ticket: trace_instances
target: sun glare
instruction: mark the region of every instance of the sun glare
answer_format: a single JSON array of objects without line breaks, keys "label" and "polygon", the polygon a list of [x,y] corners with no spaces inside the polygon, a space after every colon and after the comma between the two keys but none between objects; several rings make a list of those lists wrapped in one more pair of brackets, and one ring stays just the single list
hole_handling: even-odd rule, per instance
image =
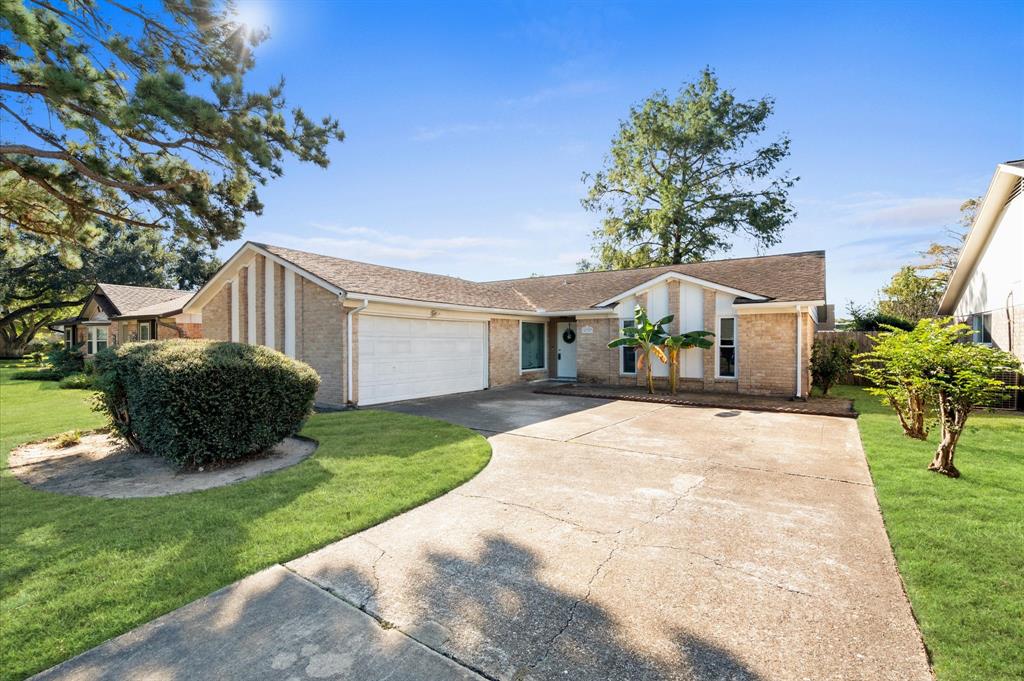
[{"label": "sun glare", "polygon": [[236,3],[234,14],[234,19],[245,27],[248,32],[270,30],[270,14],[269,3],[252,0],[243,0]]}]

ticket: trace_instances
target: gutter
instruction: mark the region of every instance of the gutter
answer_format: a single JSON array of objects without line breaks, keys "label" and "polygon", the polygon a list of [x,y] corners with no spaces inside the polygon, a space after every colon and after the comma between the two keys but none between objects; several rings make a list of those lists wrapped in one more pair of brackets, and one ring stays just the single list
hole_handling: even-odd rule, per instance
[{"label": "gutter", "polygon": [[[369,300],[364,298],[361,304],[357,307],[350,310],[348,314],[346,329],[346,354],[347,372],[346,401],[351,405],[355,404],[352,398],[353,390],[353,333],[352,331],[354,318],[358,313],[367,308],[369,304]],[[338,298],[342,298],[341,294]]]}]

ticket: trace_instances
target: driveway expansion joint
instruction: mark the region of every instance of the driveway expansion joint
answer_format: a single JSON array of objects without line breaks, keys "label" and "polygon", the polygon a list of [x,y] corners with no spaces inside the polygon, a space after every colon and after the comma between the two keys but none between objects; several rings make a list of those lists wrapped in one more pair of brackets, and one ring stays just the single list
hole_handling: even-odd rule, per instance
[{"label": "driveway expansion joint", "polygon": [[[445,658],[488,681],[501,681],[498,677],[493,676],[446,651],[437,649],[406,631],[396,624],[385,619],[378,614],[350,600],[336,590],[304,575],[289,566],[279,564],[294,575],[341,602],[355,609],[372,618],[382,629],[391,630],[396,632],[420,646],[436,654]],[[381,680],[387,679],[395,670]]]}]

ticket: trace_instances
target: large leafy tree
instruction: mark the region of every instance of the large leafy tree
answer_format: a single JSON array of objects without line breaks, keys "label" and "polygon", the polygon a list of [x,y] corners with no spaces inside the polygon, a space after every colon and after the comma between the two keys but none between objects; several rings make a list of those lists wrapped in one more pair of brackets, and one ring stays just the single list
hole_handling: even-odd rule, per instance
[{"label": "large leafy tree", "polygon": [[733,236],[741,234],[751,238],[759,248],[779,243],[784,226],[795,216],[787,195],[797,179],[777,167],[789,154],[790,140],[784,134],[773,140],[762,139],[775,104],[771,98],[739,102],[731,91],[721,89],[714,71],[705,68],[697,82],[686,85],[674,99],[662,90],[632,109],[613,140],[602,171],[582,176],[590,187],[582,203],[586,209],[603,214],[603,224],[594,231],[593,261],[581,261],[580,268],[623,268],[700,261],[731,248]]},{"label": "large leafy tree", "polygon": [[17,232],[0,245],[0,356],[19,356],[40,330],[56,320],[77,313],[96,282],[189,289],[201,286],[221,264],[209,248],[196,244],[162,237],[160,233],[147,228],[122,224],[103,224],[99,239],[82,253],[81,266],[74,268],[67,267],[57,245],[47,245],[44,239],[30,232]]},{"label": "large leafy tree", "polygon": [[315,122],[299,108],[287,108],[282,81],[261,92],[246,89],[245,78],[254,65],[253,49],[267,36],[232,19],[232,5],[204,0],[170,0],[144,8],[114,0],[3,0],[0,4],[0,218],[0,238],[11,240],[14,231],[28,232],[53,245],[71,266],[79,263],[78,251],[95,243],[107,223],[155,229],[212,245],[240,236],[246,214],[258,214],[263,209],[255,188],[282,174],[286,154],[325,168],[329,142],[344,138],[337,121],[329,117]]},{"label": "large leafy tree", "polygon": [[945,228],[947,239],[930,243],[926,250],[919,252],[925,263],[916,266],[916,269],[929,273],[945,285],[956,266],[961,249],[972,226],[982,203],[982,197],[975,197],[964,201],[960,207],[960,214],[957,225]]},{"label": "large leafy tree", "polygon": [[915,325],[919,320],[935,316],[941,296],[945,288],[944,280],[934,276],[921,275],[914,266],[904,266],[891,279],[888,285],[881,289],[878,309],[881,314],[906,320]]}]

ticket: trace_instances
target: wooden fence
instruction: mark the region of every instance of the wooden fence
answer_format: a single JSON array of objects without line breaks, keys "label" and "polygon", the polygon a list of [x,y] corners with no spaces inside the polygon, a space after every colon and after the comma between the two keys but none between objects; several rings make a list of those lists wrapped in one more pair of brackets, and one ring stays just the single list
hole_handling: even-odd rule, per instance
[{"label": "wooden fence", "polygon": [[[830,344],[840,343],[847,344],[852,341],[856,346],[855,354],[868,351],[872,346],[869,333],[858,331],[816,331],[815,336],[815,341]],[[840,378],[837,383],[862,386],[870,384],[866,380],[850,372]]]}]

